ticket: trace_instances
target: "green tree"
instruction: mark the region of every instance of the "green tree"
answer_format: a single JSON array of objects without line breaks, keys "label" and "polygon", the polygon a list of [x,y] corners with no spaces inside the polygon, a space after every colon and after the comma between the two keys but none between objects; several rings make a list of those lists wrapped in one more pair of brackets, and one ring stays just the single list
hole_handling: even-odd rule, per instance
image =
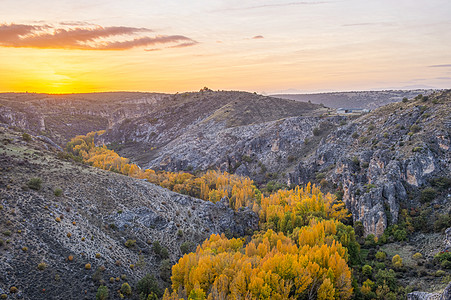
[{"label": "green tree", "polygon": [[102,286],[99,287],[96,294],[96,300],[104,300],[108,299],[109,295],[109,291],[107,287],[102,285]]},{"label": "green tree", "polygon": [[163,296],[162,295],[160,288],[159,288],[155,278],[153,275],[148,274],[139,280],[137,284],[136,289],[141,299],[147,299],[149,295],[153,293],[159,297]]}]

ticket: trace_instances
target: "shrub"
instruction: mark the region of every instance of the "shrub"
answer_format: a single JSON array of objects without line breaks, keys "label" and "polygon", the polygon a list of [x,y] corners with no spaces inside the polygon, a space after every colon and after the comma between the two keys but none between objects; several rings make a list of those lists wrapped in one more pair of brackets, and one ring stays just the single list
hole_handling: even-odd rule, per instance
[{"label": "shrub", "polygon": [[436,221],[434,223],[434,231],[439,232],[443,229],[445,229],[449,227],[449,224],[451,224],[451,218],[449,214],[439,214]]},{"label": "shrub", "polygon": [[418,252],[416,253],[411,257],[415,260],[419,260],[424,257],[423,256],[421,253],[420,253]]},{"label": "shrub", "polygon": [[136,246],[136,240],[132,240],[130,239],[125,242],[125,246],[128,248],[131,248]]},{"label": "shrub", "polygon": [[355,132],[350,136],[355,139],[359,137],[359,134],[356,132]]},{"label": "shrub", "polygon": [[415,133],[419,132],[421,129],[421,127],[419,125],[415,124],[410,127],[410,132]]},{"label": "shrub", "polygon": [[153,250],[155,254],[160,255],[161,253],[162,248],[159,242],[160,241],[154,241],[152,245],[152,250]]},{"label": "shrub", "polygon": [[28,181],[27,186],[32,189],[36,190],[40,190],[41,189],[42,181],[40,178],[36,177],[35,177],[33,178],[32,178]]},{"label": "shrub", "polygon": [[91,264],[87,263],[86,265],[85,263],[85,268],[86,270],[90,270],[91,268]]},{"label": "shrub", "polygon": [[372,273],[372,267],[368,265],[364,265],[362,268],[362,274],[367,277],[371,277]]},{"label": "shrub", "polygon": [[193,243],[189,241],[185,241],[187,242],[182,243],[180,247],[181,252],[182,254],[186,254],[190,252],[191,252],[193,245]]},{"label": "shrub", "polygon": [[54,191],[54,195],[58,197],[62,195],[63,191],[61,188],[56,188]]},{"label": "shrub", "polygon": [[161,254],[160,252],[160,256],[162,259],[166,259],[169,258],[169,253],[167,248],[166,247],[162,247]]},{"label": "shrub", "polygon": [[31,141],[31,138],[30,134],[26,133],[23,133],[22,136],[23,140],[27,142]]},{"label": "shrub", "polygon": [[372,247],[374,247],[375,246],[377,241],[376,240],[377,238],[372,234],[368,234],[365,239],[365,246]]},{"label": "shrub", "polygon": [[435,189],[431,187],[426,187],[421,191],[420,200],[421,202],[426,203],[431,201],[435,198],[437,193]]},{"label": "shrub", "polygon": [[109,292],[107,287],[102,285],[102,286],[99,287],[96,294],[96,300],[104,300],[108,299],[109,295]]},{"label": "shrub", "polygon": [[160,289],[154,276],[149,274],[148,274],[139,280],[137,284],[136,289],[141,299],[147,299],[147,297],[153,293],[160,297],[162,296],[161,290]]},{"label": "shrub", "polygon": [[160,275],[161,279],[167,282],[170,282],[171,272],[171,263],[169,259],[166,259],[162,261],[160,268]]},{"label": "shrub", "polygon": [[315,127],[313,130],[313,135],[315,136],[319,136],[321,133],[321,129],[320,131],[319,127]]},{"label": "shrub", "polygon": [[396,230],[395,230],[393,234],[394,238],[398,241],[403,241],[407,239],[407,232],[403,229],[398,229]]},{"label": "shrub", "polygon": [[392,261],[392,265],[393,263],[394,267],[398,268],[402,267],[403,263],[402,265],[402,259],[398,254],[394,256],[393,255]]},{"label": "shrub", "polygon": [[387,255],[386,254],[386,253],[382,251],[378,251],[375,256],[376,259],[380,261],[384,261],[385,260]]},{"label": "shrub", "polygon": [[45,270],[47,268],[47,264],[43,262],[42,262],[40,263],[39,263],[37,267],[39,271],[40,270]]},{"label": "shrub", "polygon": [[397,286],[396,275],[396,273],[391,269],[387,270],[379,270],[375,276],[377,286],[383,286],[385,283],[390,289],[391,290],[395,290]]},{"label": "shrub", "polygon": [[17,293],[18,292],[18,288],[14,286],[13,285],[10,289],[10,293]]},{"label": "shrub", "polygon": [[180,228],[177,232],[177,236],[180,237],[184,236],[183,235],[183,230],[181,229]]},{"label": "shrub", "polygon": [[120,290],[122,294],[129,296],[132,294],[132,290],[129,284],[127,283],[123,283]]},{"label": "shrub", "polygon": [[408,102],[408,98],[406,97],[405,96],[402,100],[403,103],[407,103]]}]

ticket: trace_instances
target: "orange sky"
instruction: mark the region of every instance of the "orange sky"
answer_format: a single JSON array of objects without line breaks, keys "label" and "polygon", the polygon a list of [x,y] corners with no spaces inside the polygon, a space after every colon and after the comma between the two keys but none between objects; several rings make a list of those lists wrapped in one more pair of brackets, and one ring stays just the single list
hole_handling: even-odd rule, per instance
[{"label": "orange sky", "polygon": [[44,0],[39,2],[28,0],[3,0],[0,16],[0,91],[61,93],[123,90],[169,92],[198,90],[204,86],[215,89],[256,91],[262,93],[290,91],[306,92],[424,87],[451,88],[451,4],[447,1],[434,0],[426,1],[357,1],[238,1],[133,1],[76,1]]}]

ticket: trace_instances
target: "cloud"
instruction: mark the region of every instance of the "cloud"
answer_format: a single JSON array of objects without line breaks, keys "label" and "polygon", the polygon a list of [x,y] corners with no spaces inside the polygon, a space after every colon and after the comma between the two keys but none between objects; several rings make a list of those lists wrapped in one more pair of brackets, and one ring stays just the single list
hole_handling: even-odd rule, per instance
[{"label": "cloud", "polygon": [[451,68],[451,64],[441,64],[439,65],[431,65],[427,67],[434,68]]},{"label": "cloud", "polygon": [[173,35],[169,36],[163,35],[149,36],[149,33],[154,32],[151,29],[119,26],[105,27],[74,22],[67,23],[59,23],[66,27],[57,27],[50,25],[3,24],[0,24],[0,46],[5,47],[22,47],[33,48],[56,49],[97,50],[125,50],[134,48],[166,44],[172,47],[183,47],[195,45],[197,42],[185,36],[179,35]]},{"label": "cloud", "polygon": [[363,26],[392,26],[395,24],[391,22],[365,22],[363,23],[355,23],[343,24],[342,26],[346,27]]},{"label": "cloud", "polygon": [[261,35],[257,35],[257,36],[252,37],[252,39],[261,39],[265,38]]},{"label": "cloud", "polygon": [[312,2],[302,1],[299,1],[295,2],[282,3],[274,4],[264,4],[252,6],[244,7],[236,7],[226,8],[219,11],[223,11],[248,10],[256,9],[269,8],[279,7],[296,6],[311,5],[326,4],[330,2],[326,1],[316,1]]}]

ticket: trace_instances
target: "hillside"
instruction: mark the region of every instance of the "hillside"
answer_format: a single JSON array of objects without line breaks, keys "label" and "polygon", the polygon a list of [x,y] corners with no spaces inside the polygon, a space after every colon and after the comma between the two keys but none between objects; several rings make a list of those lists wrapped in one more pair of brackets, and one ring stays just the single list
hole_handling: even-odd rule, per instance
[{"label": "hillside", "polygon": [[[224,232],[241,236],[256,229],[258,220],[254,213],[247,210],[235,212],[221,204],[215,204],[172,192],[144,181],[97,169],[65,159],[51,145],[33,137],[28,141],[28,137],[0,126],[0,270],[0,295],[7,294],[12,299],[59,299],[63,294],[72,295],[66,299],[94,299],[99,284],[103,282],[113,291],[118,290],[125,281],[135,288],[136,282],[147,274],[154,274],[161,289],[168,285],[170,267],[182,255],[182,251],[190,251],[211,234]],[[18,289],[16,293],[9,293],[12,286]],[[84,267],[90,263],[90,270]]]},{"label": "hillside", "polygon": [[428,95],[434,91],[432,90],[417,89],[419,90],[396,90],[374,91],[337,92],[304,94],[279,94],[271,95],[274,97],[318,104],[322,104],[331,108],[359,108],[372,110],[387,104],[395,102],[399,102],[405,97],[411,99],[419,94]]}]

